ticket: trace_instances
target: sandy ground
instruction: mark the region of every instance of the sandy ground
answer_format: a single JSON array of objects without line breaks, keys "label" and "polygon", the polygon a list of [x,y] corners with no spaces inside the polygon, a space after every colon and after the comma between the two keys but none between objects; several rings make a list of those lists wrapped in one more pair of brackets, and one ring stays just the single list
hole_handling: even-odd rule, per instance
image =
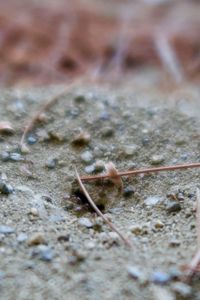
[{"label": "sandy ground", "polygon": [[[143,168],[199,162],[200,92],[198,83],[199,73],[199,1],[164,1],[156,7],[152,1],[126,1],[130,6],[125,6],[123,1],[68,1],[40,1],[33,0],[17,2],[10,0],[1,3],[0,22],[1,47],[0,52],[0,85],[11,86],[15,84],[19,86],[11,89],[1,88],[0,99],[0,299],[7,300],[47,299],[120,300],[128,299],[169,300],[200,300],[199,272],[189,281],[184,281],[185,270],[197,250],[196,217],[196,188],[200,188],[199,169],[192,169],[124,178],[122,192],[108,180],[95,181],[85,184],[92,198],[108,219],[109,218],[130,242],[133,248],[128,249],[119,238],[94,212],[81,192],[75,179],[75,166],[81,175],[90,175],[103,172],[105,164],[111,161],[119,171]],[[86,81],[78,84],[68,92],[49,110],[41,116],[40,120],[26,138],[30,153],[21,153],[19,143],[25,126],[43,104],[61,91],[65,82],[82,74],[92,77],[96,71],[105,84]],[[169,63],[163,60],[155,46],[155,34],[159,30],[169,41],[181,65],[182,84],[177,85],[172,66],[176,60]],[[13,130],[2,133],[2,121],[9,121]],[[80,134],[85,137],[84,143],[77,145],[77,138]],[[36,84],[44,87],[33,88]]]},{"label": "sandy ground", "polygon": [[[91,210],[75,184],[75,165],[81,175],[100,170],[104,163],[111,161],[115,164],[118,170],[195,162],[199,161],[199,129],[198,100],[200,93],[198,87],[186,85],[168,92],[154,88],[147,75],[146,86],[139,77],[130,83],[112,87],[87,84],[78,86],[67,94],[43,116],[43,120],[28,136],[28,141],[31,152],[25,156],[21,154],[18,147],[23,127],[41,104],[60,91],[61,86],[52,86],[44,88],[1,90],[0,103],[0,120],[10,121],[16,132],[12,135],[2,135],[0,145],[1,162],[0,229],[0,299],[89,299],[93,300],[104,299],[200,299],[198,275],[188,284],[181,282],[184,268],[190,261],[196,249],[195,207],[196,189],[199,185],[199,169],[153,174],[123,179],[124,189],[121,195],[116,188],[107,182],[92,182],[86,185],[93,199],[103,211],[130,241],[133,249],[128,249],[118,237]],[[80,130],[91,135],[89,142],[80,147],[74,146],[73,142]]]}]

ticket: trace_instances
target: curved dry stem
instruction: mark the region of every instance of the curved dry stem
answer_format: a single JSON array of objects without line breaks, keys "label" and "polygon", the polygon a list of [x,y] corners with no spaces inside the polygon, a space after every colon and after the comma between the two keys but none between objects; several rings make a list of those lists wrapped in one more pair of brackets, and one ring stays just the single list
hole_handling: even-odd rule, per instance
[{"label": "curved dry stem", "polygon": [[26,143],[25,140],[27,135],[34,127],[37,122],[40,115],[45,112],[52,106],[61,99],[67,93],[74,87],[81,83],[85,78],[86,77],[81,77],[75,81],[68,84],[68,86],[63,89],[63,91],[53,97],[48,101],[41,106],[41,107],[35,114],[26,126],[21,138],[20,143],[20,148],[26,147]]},{"label": "curved dry stem", "polygon": [[130,242],[123,236],[121,232],[116,228],[114,224],[109,221],[102,213],[98,208],[94,202],[91,198],[84,185],[83,184],[79,175],[76,168],[75,169],[76,177],[79,184],[88,201],[94,210],[104,221],[113,231],[115,231],[128,247],[132,248],[132,246]]},{"label": "curved dry stem", "polygon": [[200,249],[199,249],[194,256],[191,261],[187,269],[189,270],[186,273],[186,281],[189,281],[192,277],[196,271],[198,266],[200,262]]}]

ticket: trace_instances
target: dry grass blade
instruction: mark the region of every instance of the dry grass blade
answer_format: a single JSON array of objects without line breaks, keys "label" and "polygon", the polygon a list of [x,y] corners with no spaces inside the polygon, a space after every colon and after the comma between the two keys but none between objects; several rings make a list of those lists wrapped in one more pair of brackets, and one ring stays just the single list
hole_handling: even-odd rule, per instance
[{"label": "dry grass blade", "polygon": [[195,273],[200,262],[200,250],[198,250],[192,259],[190,263],[187,268],[189,270],[186,273],[186,281],[189,281],[193,275]]},{"label": "dry grass blade", "polygon": [[[191,164],[186,164],[171,166],[165,166],[161,167],[151,168],[136,170],[127,171],[119,172],[117,174],[118,177],[125,176],[132,176],[141,174],[156,173],[163,171],[173,171],[177,170],[194,168],[198,168],[200,167],[200,163],[189,163]],[[86,176],[82,176],[81,179],[83,181],[88,181],[92,180],[110,178],[110,175],[108,174],[99,174],[101,175]]]},{"label": "dry grass blade", "polygon": [[25,140],[28,133],[32,130],[35,125],[35,124],[38,120],[39,116],[43,113],[60,99],[63,97],[66,92],[66,89],[65,89],[58,95],[57,95],[49,100],[49,101],[42,106],[38,112],[36,112],[36,113],[27,125],[28,126],[26,126],[21,139],[20,144],[21,149],[25,148],[26,143]]},{"label": "dry grass blade", "polygon": [[158,55],[161,61],[164,66],[169,72],[173,77],[177,84],[181,83],[183,80],[184,79],[183,72],[181,65],[175,52],[167,37],[162,34],[158,34],[155,38],[155,44]]},{"label": "dry grass blade", "polygon": [[115,225],[108,220],[102,213],[98,208],[94,202],[91,198],[84,185],[83,184],[79,175],[76,168],[75,169],[76,177],[79,184],[88,201],[97,214],[101,217],[110,228],[114,231],[115,231],[128,247],[132,248],[131,244],[119,231],[115,226]]},{"label": "dry grass blade", "polygon": [[[21,138],[20,144],[20,148],[23,149],[27,149],[26,143],[25,140],[27,135],[33,128],[37,122],[41,114],[45,112],[46,111],[63,97],[69,90],[77,85],[82,82],[84,78],[80,78],[75,81],[69,84],[68,85],[64,90],[55,96],[53,97],[48,101],[40,108],[29,122],[25,128],[25,129]],[[23,153],[23,150],[22,151]]]},{"label": "dry grass blade", "polygon": [[197,251],[193,258],[192,259],[188,267],[188,270],[186,275],[186,279],[189,280],[195,272],[197,269],[200,263],[200,191],[197,187],[196,196],[196,222],[197,240]]}]

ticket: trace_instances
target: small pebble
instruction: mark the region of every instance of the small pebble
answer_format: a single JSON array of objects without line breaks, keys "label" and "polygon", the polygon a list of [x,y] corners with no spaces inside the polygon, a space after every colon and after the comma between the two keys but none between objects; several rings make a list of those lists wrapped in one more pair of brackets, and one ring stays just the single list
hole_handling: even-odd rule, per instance
[{"label": "small pebble", "polygon": [[28,144],[31,145],[35,144],[37,142],[37,138],[34,136],[28,136],[27,141]]},{"label": "small pebble", "polygon": [[185,217],[187,218],[191,217],[193,213],[191,209],[186,209],[185,212]]},{"label": "small pebble", "polygon": [[47,123],[49,119],[49,118],[46,113],[42,112],[44,113],[40,113],[38,116],[37,120],[42,123]]},{"label": "small pebble", "polygon": [[10,153],[10,160],[16,162],[18,161],[22,161],[23,159],[23,158],[20,153],[14,152],[12,153]]},{"label": "small pebble", "polygon": [[134,170],[137,166],[138,165],[134,162],[130,162],[128,165],[128,170]]},{"label": "small pebble", "polygon": [[39,143],[40,142],[44,142],[50,140],[50,136],[46,130],[45,129],[41,129],[37,131],[37,135]]},{"label": "small pebble", "polygon": [[144,129],[143,128],[141,132],[144,134],[148,134],[149,133],[149,129],[145,128]]},{"label": "small pebble", "polygon": [[60,242],[64,241],[62,242],[68,242],[70,238],[70,234],[66,234],[58,236],[57,240]]},{"label": "small pebble", "polygon": [[94,164],[95,168],[95,171],[98,172],[102,172],[105,168],[105,163],[103,161],[99,160],[95,162],[97,163]]},{"label": "small pebble", "polygon": [[112,231],[110,232],[109,233],[110,242],[113,243],[119,244],[120,243],[120,239],[119,236],[116,232]]},{"label": "small pebble", "polygon": [[187,142],[184,138],[180,138],[176,140],[175,143],[177,146],[181,146],[185,144]]},{"label": "small pebble", "polygon": [[173,239],[169,241],[169,246],[172,247],[176,247],[180,246],[181,242],[180,241],[176,239]]},{"label": "small pebble", "polygon": [[176,282],[174,283],[173,283],[171,287],[173,291],[178,295],[176,296],[180,296],[185,298],[190,296],[192,292],[192,288],[188,285],[182,282]]},{"label": "small pebble", "polygon": [[73,145],[78,146],[83,146],[88,145],[91,139],[91,137],[89,133],[85,132],[82,132],[80,133],[73,138],[72,143]]},{"label": "small pebble", "polygon": [[44,235],[42,233],[38,232],[38,233],[33,234],[28,241],[28,245],[31,246],[39,245],[42,244],[46,244],[46,241]]},{"label": "small pebble", "polygon": [[56,166],[58,162],[59,161],[55,158],[52,159],[52,158],[48,160],[45,166],[49,169],[54,169]]},{"label": "small pebble", "polygon": [[154,195],[156,196],[151,196],[146,198],[144,201],[145,205],[150,206],[154,206],[161,203],[163,200],[164,199],[160,196]]},{"label": "small pebble", "polygon": [[52,260],[54,256],[54,253],[53,252],[48,246],[44,245],[40,245],[35,249],[34,249],[32,253],[32,257],[37,257],[41,260],[47,262],[53,261]]},{"label": "small pebble", "polygon": [[144,276],[143,272],[138,268],[140,267],[134,266],[128,266],[127,269],[127,271],[130,277],[134,279],[138,280],[144,277]]},{"label": "small pebble", "polygon": [[142,226],[138,225],[134,225],[130,227],[129,230],[136,235],[140,235],[142,232]]},{"label": "small pebble", "polygon": [[180,269],[175,266],[173,266],[169,268],[169,274],[172,279],[176,279],[177,280],[179,278],[183,277],[183,273]]},{"label": "small pebble", "polygon": [[181,210],[181,206],[180,203],[173,201],[170,202],[169,201],[166,207],[167,212],[170,213],[179,212]]},{"label": "small pebble", "polygon": [[30,214],[32,214],[34,216],[39,216],[39,213],[37,208],[33,207],[30,209]]},{"label": "small pebble", "polygon": [[98,236],[99,239],[102,244],[106,244],[106,246],[110,247],[114,245],[119,245],[120,243],[120,239],[117,233],[115,232],[110,232],[108,233],[104,232],[100,232]]},{"label": "small pebble", "polygon": [[105,138],[108,138],[113,136],[114,135],[114,131],[112,127],[105,127],[101,129],[101,136]]},{"label": "small pebble", "polygon": [[184,201],[185,198],[182,192],[179,192],[177,195],[177,199],[180,201]]},{"label": "small pebble", "polygon": [[20,149],[22,154],[26,154],[30,153],[30,148],[29,150],[28,146],[24,143],[22,144]]},{"label": "small pebble", "polygon": [[6,152],[2,152],[1,155],[1,160],[4,162],[6,162],[10,160],[10,154],[9,153],[5,151]]},{"label": "small pebble", "polygon": [[68,261],[69,264],[74,265],[78,263],[83,262],[86,258],[87,257],[86,253],[80,250],[76,249],[75,248],[72,252],[72,254],[73,255],[69,256]]},{"label": "small pebble", "polygon": [[195,222],[191,222],[190,224],[190,228],[191,230],[195,228],[196,227],[196,223]]},{"label": "small pebble", "polygon": [[105,232],[100,232],[98,235],[98,237],[100,241],[100,242],[104,244],[105,243],[109,240],[109,237],[107,233]]},{"label": "small pebble", "polygon": [[124,155],[128,157],[131,156],[132,156],[137,153],[138,150],[138,146],[136,145],[127,145],[123,147],[123,151]]},{"label": "small pebble", "polygon": [[7,176],[6,173],[4,173],[2,172],[0,177],[2,181],[6,181],[7,180]]},{"label": "small pebble", "polygon": [[164,223],[162,222],[163,221],[157,220],[154,225],[154,226],[156,229],[160,229],[164,227]]},{"label": "small pebble", "polygon": [[151,277],[151,281],[154,283],[159,284],[165,284],[169,282],[171,278],[169,274],[163,272],[157,271],[153,273]]},{"label": "small pebble", "polygon": [[0,192],[3,194],[8,195],[12,193],[13,193],[14,189],[13,188],[10,184],[3,182],[5,181],[0,181]]},{"label": "small pebble", "polygon": [[13,127],[12,128],[12,124],[8,121],[0,121],[0,134],[6,134],[11,135],[9,134],[14,134],[15,131]]},{"label": "small pebble", "polygon": [[105,121],[109,120],[110,118],[110,114],[106,111],[105,111],[101,113],[99,117],[100,120]]},{"label": "small pebble", "polygon": [[135,189],[131,186],[127,186],[126,188],[125,186],[123,193],[125,198],[126,196],[127,198],[131,196],[135,193]]},{"label": "small pebble", "polygon": [[85,102],[85,96],[83,95],[77,95],[74,99],[75,102],[77,103],[81,103]]},{"label": "small pebble", "polygon": [[53,141],[57,142],[61,143],[59,142],[64,142],[66,138],[64,135],[58,132],[54,131],[50,131],[48,132],[49,138]]},{"label": "small pebble", "polygon": [[91,250],[95,248],[96,246],[96,244],[92,241],[87,242],[85,244],[85,248],[89,250]]},{"label": "small pebble", "polygon": [[85,169],[84,169],[87,174],[91,174],[95,172],[95,166],[93,165],[89,165],[91,166],[86,166]]},{"label": "small pebble", "polygon": [[142,235],[146,235],[149,234],[149,233],[151,229],[151,227],[149,223],[144,223],[142,226]]},{"label": "small pebble", "polygon": [[176,193],[172,192],[173,193],[170,192],[166,194],[167,198],[173,201],[177,200],[177,198]]},{"label": "small pebble", "polygon": [[148,146],[150,142],[150,139],[148,138],[143,138],[142,143],[143,146]]},{"label": "small pebble", "polygon": [[103,144],[102,146],[101,144],[98,148],[98,146],[94,147],[93,152],[96,157],[102,157],[104,153],[105,150],[106,152],[106,149],[102,149]]},{"label": "small pebble", "polygon": [[180,154],[180,158],[185,161],[188,159],[189,155],[186,153],[181,155]]},{"label": "small pebble", "polygon": [[93,160],[93,156],[92,152],[88,151],[86,151],[82,153],[81,156],[81,160],[86,164],[91,164]]},{"label": "small pebble", "polygon": [[133,114],[129,111],[123,111],[122,115],[124,119],[128,120],[133,117]]},{"label": "small pebble", "polygon": [[154,165],[158,165],[162,163],[163,161],[164,163],[164,156],[162,155],[153,155],[150,161],[151,164]]},{"label": "small pebble", "polygon": [[93,227],[93,223],[87,218],[83,218],[85,217],[81,218],[78,220],[78,224],[84,227],[88,228],[92,228]]},{"label": "small pebble", "polygon": [[77,107],[73,107],[75,108],[69,109],[71,110],[67,112],[67,117],[68,115],[69,114],[74,120],[78,115],[79,117],[80,111],[81,110]]},{"label": "small pebble", "polygon": [[15,229],[9,226],[4,225],[0,225],[0,233],[3,234],[10,234],[15,232]]},{"label": "small pebble", "polygon": [[17,237],[17,241],[20,243],[22,243],[28,239],[28,236],[24,233],[20,233]]}]

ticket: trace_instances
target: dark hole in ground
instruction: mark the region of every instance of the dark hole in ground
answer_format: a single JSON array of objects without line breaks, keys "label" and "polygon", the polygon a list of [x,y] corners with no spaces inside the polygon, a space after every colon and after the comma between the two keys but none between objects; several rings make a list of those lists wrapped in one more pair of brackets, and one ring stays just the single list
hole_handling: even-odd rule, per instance
[{"label": "dark hole in ground", "polygon": [[78,190],[77,189],[74,193],[76,197],[80,200],[82,204],[84,204],[88,203],[88,201],[85,195],[84,195],[82,191]]},{"label": "dark hole in ground", "polygon": [[[94,212],[94,210],[90,203],[88,201],[86,197],[83,193],[82,191],[78,190],[77,189],[74,193],[74,194],[85,208],[86,204],[88,208],[91,212]],[[99,210],[103,212],[105,210],[105,206],[102,204],[97,205],[99,204],[95,205],[97,206]]]}]

